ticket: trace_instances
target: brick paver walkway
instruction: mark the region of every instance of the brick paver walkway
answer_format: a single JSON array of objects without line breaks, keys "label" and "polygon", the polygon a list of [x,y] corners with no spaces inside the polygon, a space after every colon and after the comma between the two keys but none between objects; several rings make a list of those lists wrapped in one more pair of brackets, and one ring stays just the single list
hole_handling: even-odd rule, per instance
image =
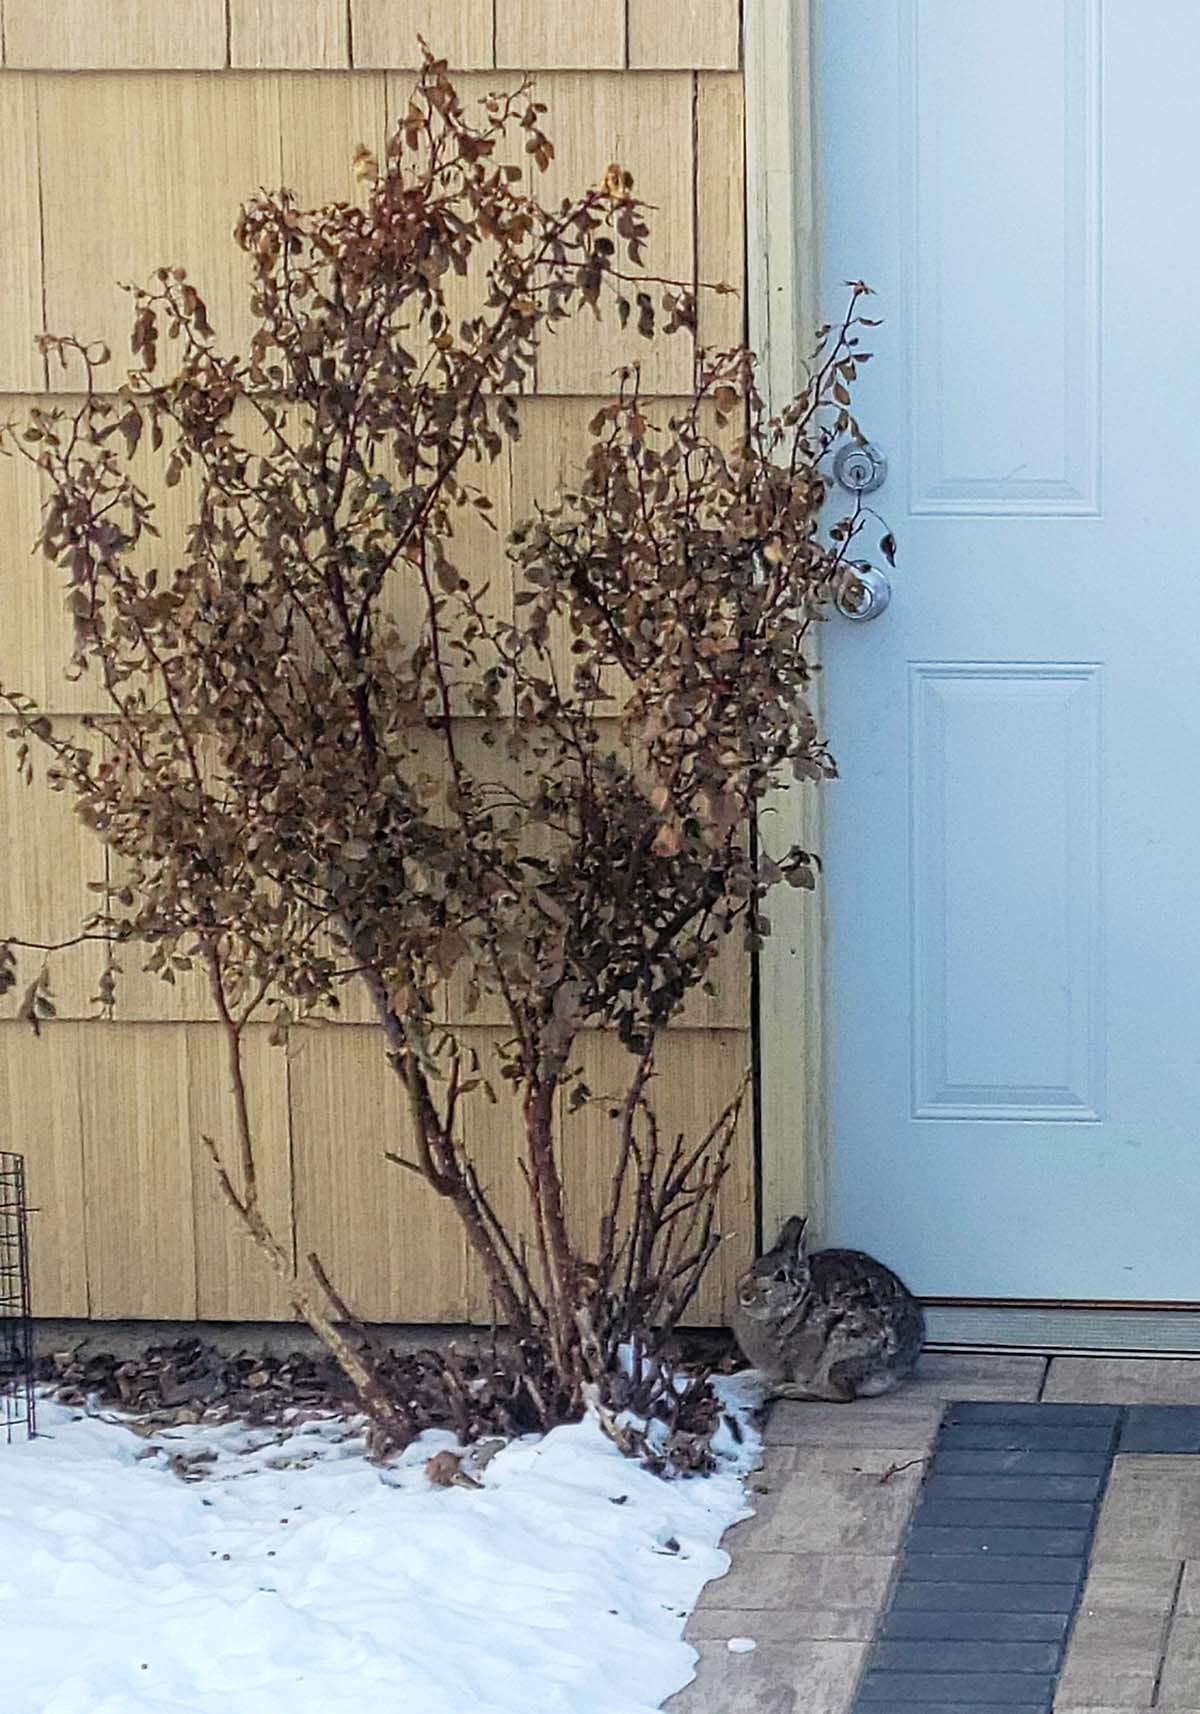
[{"label": "brick paver walkway", "polygon": [[[697,1680],[668,1705],[671,1714],[843,1714],[907,1714],[1021,1714],[1053,1704],[1057,1714],[1139,1714],[1148,1709],[1200,1714],[1200,1361],[927,1354],[914,1384],[895,1396],[846,1407],[780,1403],[769,1421],[756,1515],[729,1532],[730,1572],[707,1587],[687,1632],[702,1655]],[[1022,1410],[1035,1403],[1134,1409]],[[1013,1478],[1036,1483],[1018,1494]],[[985,1407],[947,1410],[965,1400]]]}]

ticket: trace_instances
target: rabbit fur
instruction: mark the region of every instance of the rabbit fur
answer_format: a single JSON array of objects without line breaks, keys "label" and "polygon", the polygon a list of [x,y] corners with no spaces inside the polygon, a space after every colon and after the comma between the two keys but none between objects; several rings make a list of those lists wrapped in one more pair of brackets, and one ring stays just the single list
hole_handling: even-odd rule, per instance
[{"label": "rabbit fur", "polygon": [[861,1251],[834,1248],[808,1253],[805,1221],[795,1216],[786,1222],[773,1249],[757,1260],[738,1282],[733,1328],[740,1347],[750,1363],[767,1377],[772,1396],[844,1402],[889,1392],[912,1376],[925,1339],[922,1307],[890,1268]]}]

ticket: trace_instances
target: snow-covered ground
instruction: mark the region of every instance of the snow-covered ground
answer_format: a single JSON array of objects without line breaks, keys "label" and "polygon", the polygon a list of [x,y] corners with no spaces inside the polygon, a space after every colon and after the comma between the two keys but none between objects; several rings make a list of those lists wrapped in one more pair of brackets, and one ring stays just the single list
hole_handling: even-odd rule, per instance
[{"label": "snow-covered ground", "polygon": [[[695,1654],[680,1634],[702,1586],[729,1563],[717,1544],[725,1526],[748,1512],[742,1478],[757,1456],[752,1430],[739,1447],[723,1435],[721,1469],[708,1477],[664,1482],[621,1457],[591,1422],[505,1446],[480,1473],[481,1488],[433,1488],[423,1470],[430,1453],[454,1444],[446,1434],[429,1434],[387,1470],[370,1465],[342,1422],[314,1425],[283,1443],[269,1431],[235,1427],[171,1429],[147,1441],[125,1427],[42,1401],[39,1439],[0,1448],[0,1703],[7,1714],[466,1714],[647,1714],[691,1678]],[[735,1381],[720,1383],[740,1416],[753,1395]],[[189,1467],[196,1452],[216,1457]]]}]

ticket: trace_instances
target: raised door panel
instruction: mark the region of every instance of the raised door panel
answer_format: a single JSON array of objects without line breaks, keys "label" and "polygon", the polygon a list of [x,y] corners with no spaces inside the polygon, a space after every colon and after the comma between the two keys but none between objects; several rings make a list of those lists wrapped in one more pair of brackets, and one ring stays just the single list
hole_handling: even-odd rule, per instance
[{"label": "raised door panel", "polygon": [[902,135],[908,147],[903,186],[909,359],[910,506],[914,514],[1095,514],[1099,507],[1099,81],[1097,0],[1005,0],[907,0],[901,11]]},{"label": "raised door panel", "polygon": [[919,1119],[1099,1120],[1105,1103],[1099,842],[1100,673],[1092,664],[917,664],[911,674],[913,941],[913,1115]]}]

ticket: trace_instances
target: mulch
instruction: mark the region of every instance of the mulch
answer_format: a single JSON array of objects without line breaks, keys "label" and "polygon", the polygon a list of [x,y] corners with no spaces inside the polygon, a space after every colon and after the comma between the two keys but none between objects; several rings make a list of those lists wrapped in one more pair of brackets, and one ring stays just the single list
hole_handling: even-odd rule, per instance
[{"label": "mulch", "polygon": [[[311,1350],[279,1355],[223,1351],[199,1337],[185,1337],[130,1353],[93,1350],[86,1344],[39,1357],[36,1378],[60,1402],[80,1409],[118,1411],[145,1430],[200,1423],[288,1427],[331,1414],[359,1415],[359,1402],[338,1365],[325,1352]],[[401,1352],[376,1345],[372,1353],[388,1392],[410,1422],[413,1438],[425,1428],[447,1428],[464,1444],[499,1436],[506,1439],[538,1429],[539,1421],[512,1354],[501,1344],[479,1343]],[[682,1398],[672,1437],[688,1467],[704,1468],[706,1447],[717,1417],[716,1401],[699,1383]],[[726,1338],[688,1340],[687,1367],[733,1368]],[[650,1400],[631,1395],[613,1402],[650,1411]]]},{"label": "mulch", "polygon": [[[39,1358],[36,1377],[61,1403],[89,1409],[113,1409],[152,1426],[241,1421],[253,1425],[289,1425],[332,1413],[356,1415],[361,1407],[339,1366],[326,1353],[298,1351],[278,1356],[249,1351],[229,1354],[198,1338],[183,1338],[126,1355],[80,1347]],[[451,1427],[466,1441],[486,1435],[524,1433],[533,1423],[516,1390],[510,1368],[491,1350],[440,1350],[376,1353],[391,1396],[401,1402],[417,1427]]]},{"label": "mulch", "polygon": [[256,1425],[295,1422],[299,1417],[357,1410],[355,1397],[339,1367],[325,1355],[296,1352],[279,1358],[252,1352],[226,1354],[198,1339],[183,1339],[149,1347],[134,1355],[77,1348],[44,1355],[37,1362],[36,1379],[62,1403],[79,1407],[116,1409],[144,1421],[162,1425],[241,1420]]}]

